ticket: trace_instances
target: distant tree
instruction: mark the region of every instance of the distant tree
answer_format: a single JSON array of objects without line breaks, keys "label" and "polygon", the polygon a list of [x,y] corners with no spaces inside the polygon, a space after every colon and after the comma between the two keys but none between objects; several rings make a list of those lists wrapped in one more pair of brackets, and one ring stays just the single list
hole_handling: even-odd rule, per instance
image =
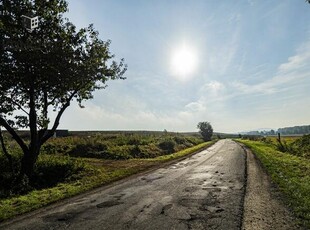
[{"label": "distant tree", "polygon": [[307,125],[303,126],[298,126],[290,127],[280,128],[278,129],[278,133],[281,133],[283,135],[300,134],[309,134],[310,132],[310,125]]},{"label": "distant tree", "polygon": [[205,141],[207,141],[211,140],[212,134],[213,136],[213,129],[210,123],[208,122],[199,122],[197,126],[198,130],[199,129],[201,130],[199,131]]},{"label": "distant tree", "polygon": [[[93,98],[93,91],[105,88],[107,80],[121,79],[126,69],[122,59],[119,64],[113,61],[114,56],[109,51],[110,41],[102,41],[92,25],[79,30],[62,15],[69,10],[66,0],[52,0],[48,1],[28,0],[19,1],[11,0],[1,0],[0,5],[0,80],[0,125],[5,128],[19,145],[23,152],[21,163],[20,175],[26,175],[31,179],[36,161],[40,152],[41,146],[53,135],[57,128],[64,112],[70,105],[71,101],[75,100],[82,108],[82,102]],[[39,27],[29,32],[23,25],[21,15],[34,16],[39,16]],[[26,142],[16,133],[16,128],[30,128],[30,141]],[[54,121],[50,120],[50,110],[56,111],[56,117]]]}]

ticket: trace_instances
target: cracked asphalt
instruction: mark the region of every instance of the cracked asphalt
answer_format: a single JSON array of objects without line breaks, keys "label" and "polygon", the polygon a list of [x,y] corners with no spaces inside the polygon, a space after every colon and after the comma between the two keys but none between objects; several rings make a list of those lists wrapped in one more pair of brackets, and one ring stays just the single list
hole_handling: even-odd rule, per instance
[{"label": "cracked asphalt", "polygon": [[75,229],[164,229],[241,229],[243,214],[243,206],[246,178],[246,155],[241,146],[231,140],[220,140],[211,147],[184,160],[146,174],[125,180],[115,185],[97,189],[95,193],[70,199],[61,205],[57,205],[52,208],[47,208],[33,214],[9,222],[2,226],[5,229]]}]

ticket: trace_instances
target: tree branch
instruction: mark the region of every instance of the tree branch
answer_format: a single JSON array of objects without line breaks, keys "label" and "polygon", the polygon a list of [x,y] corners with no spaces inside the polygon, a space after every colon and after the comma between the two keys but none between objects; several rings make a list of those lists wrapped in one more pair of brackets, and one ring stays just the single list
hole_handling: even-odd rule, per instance
[{"label": "tree branch", "polygon": [[28,148],[26,144],[24,142],[18,135],[14,129],[7,123],[5,119],[3,119],[0,115],[0,125],[1,125],[10,133],[13,138],[19,145],[23,151],[24,153],[28,152]]},{"label": "tree branch", "polygon": [[30,114],[21,106],[21,105],[16,102],[11,98],[6,98],[9,100],[14,104],[19,107],[19,109],[28,115]]},{"label": "tree branch", "polygon": [[75,90],[68,98],[66,102],[60,110],[57,115],[53,125],[52,129],[46,132],[45,133],[41,139],[40,144],[42,145],[51,137],[52,137],[56,130],[59,125],[59,123],[60,119],[64,112],[70,105],[70,103],[74,96],[77,94],[78,90]]},{"label": "tree branch", "polygon": [[7,157],[9,164],[11,172],[14,174],[14,170],[12,157],[8,152],[4,142],[4,138],[3,138],[1,126],[0,127],[0,140],[2,149],[5,156]]}]

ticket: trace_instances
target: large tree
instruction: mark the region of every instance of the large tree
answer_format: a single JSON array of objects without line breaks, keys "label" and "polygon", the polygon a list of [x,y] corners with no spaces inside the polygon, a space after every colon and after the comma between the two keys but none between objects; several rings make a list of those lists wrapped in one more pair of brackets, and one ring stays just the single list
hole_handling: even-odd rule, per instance
[{"label": "large tree", "polygon": [[[34,166],[40,152],[41,147],[55,132],[63,114],[73,100],[77,101],[79,105],[85,100],[92,99],[94,91],[105,87],[107,80],[122,79],[126,68],[122,60],[118,63],[113,61],[114,57],[109,50],[110,41],[102,41],[93,26],[77,30],[75,26],[62,15],[69,9],[66,0],[51,0],[47,1],[37,0],[24,0],[20,1],[10,0],[0,0],[0,112],[0,126],[4,127],[18,144],[23,152],[20,175],[32,176]],[[22,15],[31,16],[39,16],[39,27],[30,32],[22,24]],[[30,141],[26,142],[16,133],[16,128],[28,128],[30,132]],[[50,121],[50,112],[52,108],[56,114],[56,118]]]},{"label": "large tree", "polygon": [[198,130],[199,129],[201,130],[199,131],[205,141],[210,141],[213,134],[213,129],[210,123],[206,121],[204,122],[199,122],[197,126]]}]

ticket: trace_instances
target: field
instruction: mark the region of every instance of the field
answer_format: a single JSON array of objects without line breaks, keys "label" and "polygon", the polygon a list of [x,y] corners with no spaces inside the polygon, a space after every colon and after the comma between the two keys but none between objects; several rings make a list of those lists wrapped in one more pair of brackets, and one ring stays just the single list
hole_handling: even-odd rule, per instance
[{"label": "field", "polygon": [[[7,219],[16,215],[30,211],[46,205],[122,178],[153,167],[158,167],[168,161],[177,159],[211,145],[214,142],[203,142],[199,135],[195,134],[159,133],[100,133],[96,132],[60,138],[53,138],[44,145],[36,165],[35,176],[31,183],[26,178],[22,184],[14,185],[14,177],[3,154],[0,154],[0,221]],[[12,154],[14,163],[14,169],[18,168],[21,154],[16,145],[9,139],[7,139],[9,149]]]},{"label": "field", "polygon": [[309,152],[310,142],[309,144],[310,135],[306,135],[298,138],[294,137],[289,137],[283,138],[282,143],[285,151],[278,151],[283,148],[275,138],[265,138],[258,140],[238,140],[250,148],[261,162],[282,193],[284,194],[287,205],[293,210],[295,215],[303,225],[310,229],[310,158]]}]

